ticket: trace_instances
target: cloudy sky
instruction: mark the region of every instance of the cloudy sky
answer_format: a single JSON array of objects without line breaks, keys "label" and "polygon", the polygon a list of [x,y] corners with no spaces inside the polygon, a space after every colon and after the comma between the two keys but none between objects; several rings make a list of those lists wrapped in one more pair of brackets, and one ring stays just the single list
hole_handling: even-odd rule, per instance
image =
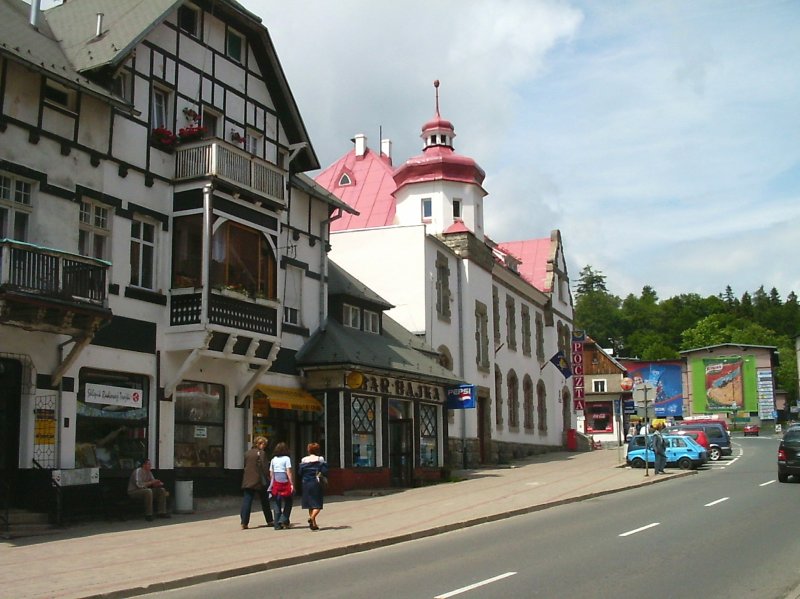
[{"label": "cloudy sky", "polygon": [[794,0],[409,0],[239,0],[268,26],[323,168],[350,149],[353,134],[364,133],[374,149],[381,134],[392,141],[395,166],[421,152],[420,128],[434,113],[433,79],[440,79],[441,114],[456,126],[456,151],[474,158],[486,172],[486,232],[497,242],[549,236],[551,229],[561,229],[572,282],[586,264],[605,274],[610,291],[623,297],[650,284],[663,299],[682,293],[718,294],[729,284],[736,294],[775,286],[784,299],[791,290],[800,293],[800,260],[796,255],[800,229],[800,2]]},{"label": "cloudy sky", "polygon": [[241,0],[269,29],[322,165],[327,166],[351,148],[351,136],[366,133],[371,147],[377,147],[380,133],[392,140],[395,166],[421,151],[420,126],[434,114],[433,79],[440,79],[441,115],[454,123],[456,151],[475,158],[487,173],[486,232],[498,242],[547,236],[555,228],[561,230],[573,282],[585,264],[605,273],[611,292],[624,296],[651,284],[662,299],[681,293],[717,294],[730,284],[736,294],[775,286],[783,298],[792,290],[800,293],[800,263],[796,250],[800,232],[800,3],[794,0],[610,1],[456,0],[377,2],[373,0]]}]

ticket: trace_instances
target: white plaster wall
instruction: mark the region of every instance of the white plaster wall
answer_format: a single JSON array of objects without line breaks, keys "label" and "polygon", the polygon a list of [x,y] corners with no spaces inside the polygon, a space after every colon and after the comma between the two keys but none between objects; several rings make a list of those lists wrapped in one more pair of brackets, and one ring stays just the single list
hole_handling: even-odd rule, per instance
[{"label": "white plaster wall", "polygon": [[423,332],[426,327],[426,315],[425,296],[428,277],[426,271],[424,248],[425,226],[393,227],[331,233],[331,259],[364,283],[386,300],[395,305],[387,314],[411,332]]}]

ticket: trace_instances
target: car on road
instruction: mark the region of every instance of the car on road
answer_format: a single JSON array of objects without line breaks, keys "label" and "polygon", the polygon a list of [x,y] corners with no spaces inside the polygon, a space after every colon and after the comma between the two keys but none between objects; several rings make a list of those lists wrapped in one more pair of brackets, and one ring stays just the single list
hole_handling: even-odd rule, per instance
[{"label": "car on road", "polygon": [[759,436],[760,430],[760,426],[756,424],[749,423],[744,426],[743,431],[744,436]]},{"label": "car on road", "polygon": [[732,447],[730,441],[730,437],[727,431],[721,423],[709,420],[699,421],[690,421],[678,422],[673,426],[667,428],[664,432],[668,434],[673,434],[680,430],[696,430],[703,431],[706,435],[710,444],[709,457],[710,461],[716,461],[720,460],[722,456],[728,456],[732,455]]},{"label": "car on road", "polygon": [[[708,462],[708,454],[702,446],[689,436],[685,435],[663,435],[666,446],[667,465],[685,470],[696,468]],[[653,466],[655,457],[652,447],[652,435],[647,435],[646,440],[644,435],[635,435],[629,443],[626,458],[627,464],[634,468],[644,468],[646,463]]]},{"label": "car on road", "polygon": [[778,451],[778,480],[782,483],[788,482],[789,475],[800,476],[800,427],[794,427],[786,431],[779,444]]},{"label": "car on road", "polygon": [[673,430],[670,429],[670,434],[685,435],[690,437],[693,439],[706,450],[706,451],[710,456],[711,450],[711,445],[705,432],[699,430],[687,429],[685,430],[677,427]]}]

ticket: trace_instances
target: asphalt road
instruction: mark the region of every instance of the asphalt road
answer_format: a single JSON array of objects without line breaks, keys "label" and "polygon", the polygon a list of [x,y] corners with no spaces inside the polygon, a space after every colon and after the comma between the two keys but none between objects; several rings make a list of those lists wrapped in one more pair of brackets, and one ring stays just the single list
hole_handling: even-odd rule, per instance
[{"label": "asphalt road", "polygon": [[[254,597],[350,599],[399,598],[612,598],[643,597],[647,599],[672,598],[728,599],[752,597],[782,599],[800,583],[797,549],[800,533],[794,519],[800,497],[800,482],[778,483],[776,473],[776,438],[735,438],[733,456],[707,466],[695,475],[437,536],[348,556],[230,579],[157,594],[162,598],[218,597],[250,599]],[[280,547],[270,546],[264,550],[280,552]]]}]

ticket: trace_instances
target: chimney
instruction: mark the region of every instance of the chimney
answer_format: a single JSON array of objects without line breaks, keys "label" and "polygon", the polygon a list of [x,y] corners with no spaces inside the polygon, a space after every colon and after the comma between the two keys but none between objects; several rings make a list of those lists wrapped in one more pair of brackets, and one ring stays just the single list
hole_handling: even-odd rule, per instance
[{"label": "chimney", "polygon": [[30,17],[30,24],[33,28],[38,30],[39,21],[40,17],[40,10],[41,0],[31,0]]},{"label": "chimney", "polygon": [[367,148],[367,137],[363,134],[356,134],[353,139],[355,146],[355,156],[358,158],[363,158],[366,152]]},{"label": "chimney", "polygon": [[96,37],[101,37],[103,33],[103,23],[104,13],[97,13],[96,28]]},{"label": "chimney", "polygon": [[389,164],[391,165],[392,161],[392,156],[391,152],[392,148],[392,143],[390,139],[381,139],[381,154],[387,158]]}]

